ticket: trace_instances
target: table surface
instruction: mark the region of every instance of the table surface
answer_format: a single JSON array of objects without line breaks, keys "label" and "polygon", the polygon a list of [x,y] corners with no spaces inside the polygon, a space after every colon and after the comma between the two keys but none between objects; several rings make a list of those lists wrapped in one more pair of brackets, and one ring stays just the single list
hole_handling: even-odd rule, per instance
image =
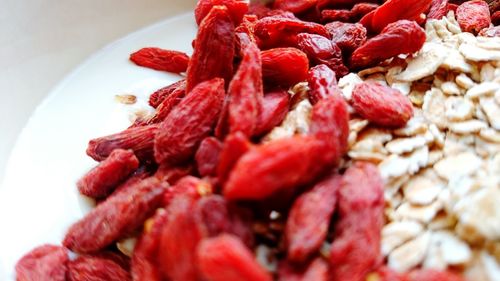
[{"label": "table surface", "polygon": [[0,184],[1,184],[10,152],[19,134],[36,107],[58,82],[93,53],[129,33],[171,16],[192,10],[196,0],[88,0],[84,1],[76,0],[59,1],[55,0],[2,0],[0,13],[0,72]]}]

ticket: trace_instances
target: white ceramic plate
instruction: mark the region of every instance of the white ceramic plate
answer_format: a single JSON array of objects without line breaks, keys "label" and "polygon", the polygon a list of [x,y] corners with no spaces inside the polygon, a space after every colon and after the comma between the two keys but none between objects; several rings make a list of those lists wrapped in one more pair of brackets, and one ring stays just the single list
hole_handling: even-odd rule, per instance
[{"label": "white ceramic plate", "polygon": [[159,23],[132,34],[108,46],[93,56],[59,84],[33,114],[14,148],[8,163],[4,182],[0,187],[0,280],[14,280],[14,266],[19,258],[34,247],[46,243],[60,244],[68,227],[91,209],[89,202],[84,201],[78,194],[75,182],[96,163],[85,155],[85,151],[88,141],[93,138],[120,131],[129,125],[129,110],[135,108],[117,103],[113,97],[118,94],[133,93],[145,99],[154,90],[180,79],[181,77],[136,66],[128,61],[129,53],[146,46],[156,46],[191,53],[191,41],[197,31],[193,16],[189,13]]}]

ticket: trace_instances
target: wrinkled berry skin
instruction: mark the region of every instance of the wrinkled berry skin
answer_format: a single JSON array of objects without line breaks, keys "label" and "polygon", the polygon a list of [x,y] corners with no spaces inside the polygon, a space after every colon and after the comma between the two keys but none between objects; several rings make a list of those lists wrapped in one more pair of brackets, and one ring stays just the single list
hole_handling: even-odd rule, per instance
[{"label": "wrinkled berry skin", "polygon": [[392,128],[403,127],[413,116],[413,107],[411,101],[398,90],[373,82],[364,82],[354,87],[352,98],[352,105],[358,114],[367,119],[375,124]]},{"label": "wrinkled berry skin", "polygon": [[284,87],[289,87],[306,79],[309,66],[309,61],[306,54],[295,48],[276,48],[261,52],[262,58],[263,76],[265,82],[271,85],[280,85]]},{"label": "wrinkled berry skin", "polygon": [[490,13],[488,4],[484,1],[480,0],[474,0],[465,2],[458,7],[456,13],[457,20],[460,26],[463,31],[472,33],[477,34],[483,29],[489,27],[491,23]]},{"label": "wrinkled berry skin", "polygon": [[189,61],[189,56],[181,52],[150,47],[151,48],[144,48],[130,55],[130,60],[137,64],[137,65],[161,71],[165,71],[174,73],[178,73],[185,72],[187,69]]},{"label": "wrinkled berry skin", "polygon": [[65,281],[65,278],[67,270],[67,264],[69,260],[68,251],[63,247],[52,245],[42,245],[25,254],[17,263],[15,268],[16,272],[16,281],[31,281],[35,280],[46,281]]},{"label": "wrinkled berry skin", "polygon": [[239,24],[244,16],[248,11],[249,7],[248,2],[244,0],[199,0],[196,6],[194,11],[197,24],[200,25],[205,17],[209,14],[210,10],[215,6],[220,5],[225,6],[228,10],[229,15],[230,13],[231,18],[235,24]]},{"label": "wrinkled berry skin", "polygon": [[77,258],[76,260],[69,262],[68,281],[130,281],[132,280],[129,272],[119,264],[111,258],[107,258],[104,256],[96,256],[84,255]]}]

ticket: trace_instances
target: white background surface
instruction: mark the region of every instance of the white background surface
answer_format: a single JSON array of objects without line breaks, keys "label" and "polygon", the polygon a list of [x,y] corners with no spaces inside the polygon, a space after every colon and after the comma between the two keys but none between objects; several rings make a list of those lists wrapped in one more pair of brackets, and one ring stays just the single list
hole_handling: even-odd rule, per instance
[{"label": "white background surface", "polygon": [[17,137],[35,108],[54,86],[79,64],[95,52],[111,42],[129,33],[173,15],[191,10],[196,0],[36,0],[0,0],[0,189],[8,156]]}]

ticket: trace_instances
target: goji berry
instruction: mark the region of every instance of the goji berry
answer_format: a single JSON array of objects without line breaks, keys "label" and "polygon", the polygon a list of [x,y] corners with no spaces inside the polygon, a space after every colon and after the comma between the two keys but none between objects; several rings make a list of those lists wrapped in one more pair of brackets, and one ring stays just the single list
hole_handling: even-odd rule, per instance
[{"label": "goji berry", "polygon": [[107,196],[123,181],[139,167],[139,161],[131,150],[127,150],[117,149],[112,152],[107,159],[103,161],[89,172],[77,182],[78,189],[80,193],[93,198],[102,198]]},{"label": "goji berry", "polygon": [[352,96],[352,105],[358,114],[372,122],[378,125],[390,127],[402,127],[413,117],[413,107],[411,101],[398,90],[380,84],[375,82],[363,82],[354,88]]},{"label": "goji berry", "polygon": [[287,258],[291,261],[300,263],[304,261],[320,248],[326,237],[331,218],[335,209],[337,202],[337,194],[340,187],[341,179],[341,175],[332,175],[317,184],[311,190],[301,195],[294,203],[290,211],[286,224],[285,235],[287,243]]},{"label": "goji berry", "polygon": [[170,113],[176,105],[180,103],[180,102],[184,97],[186,93],[185,90],[185,86],[176,89],[169,95],[165,97],[165,98],[157,108],[155,115],[145,122],[147,124],[154,124],[162,122]]},{"label": "goji berry", "polygon": [[185,79],[179,81],[160,89],[151,94],[149,98],[149,103],[152,107],[157,108],[163,101],[166,98],[178,89],[184,88],[185,90],[185,83],[186,83]]},{"label": "goji berry", "polygon": [[191,176],[187,176],[177,181],[175,185],[167,189],[164,195],[163,202],[163,206],[169,206],[174,199],[182,196],[191,198],[197,200],[202,196],[211,194],[213,190],[212,186],[207,182],[198,178]]},{"label": "goji berry", "polygon": [[15,268],[16,272],[16,281],[30,281],[34,280],[47,281],[65,281],[65,278],[67,270],[67,264],[69,260],[68,253],[65,248],[58,246],[46,244],[38,247],[25,254],[17,263]]},{"label": "goji berry", "polygon": [[114,194],[108,198],[71,227],[64,238],[63,245],[74,252],[81,253],[95,252],[108,246],[115,241],[135,230],[160,206],[163,200],[163,194],[165,190],[165,185],[161,183],[155,178],[148,178],[131,187]]},{"label": "goji berry", "polygon": [[217,175],[221,183],[224,183],[229,175],[232,169],[241,156],[247,152],[251,148],[251,144],[246,136],[239,132],[227,136],[225,140],[220,154],[219,161],[217,169]]},{"label": "goji berry", "polygon": [[197,251],[198,265],[204,278],[211,281],[230,281],[237,280],[260,281],[272,281],[271,275],[257,263],[251,251],[237,238],[231,235],[223,234],[213,238],[205,239],[201,242]]},{"label": "goji berry", "polygon": [[229,112],[229,132],[232,133],[240,131],[247,136],[250,137],[254,134],[257,124],[260,111],[260,105],[263,94],[262,69],[262,63],[260,51],[255,43],[250,43],[244,51],[244,55],[239,67],[228,88],[229,102],[228,108]]},{"label": "goji berry", "polygon": [[224,80],[217,78],[201,83],[192,90],[172,111],[161,124],[159,131],[154,140],[154,152],[157,163],[162,163],[179,164],[187,161],[194,155],[199,144],[212,130],[221,111],[225,94],[224,87]]},{"label": "goji berry", "polygon": [[313,106],[310,129],[310,134],[323,141],[328,147],[328,154],[334,163],[338,163],[343,156],[347,152],[348,146],[349,124],[349,115],[347,103],[345,101],[340,95],[333,93],[320,100]]},{"label": "goji berry", "polygon": [[272,10],[272,9],[268,7],[263,3],[259,1],[251,1],[249,7],[249,9],[248,14],[257,16],[260,19],[270,15],[267,14]]},{"label": "goji berry", "polygon": [[244,16],[248,12],[249,6],[248,1],[242,0],[199,0],[197,3],[194,11],[197,24],[200,25],[205,17],[207,16],[213,7],[219,5],[224,6],[227,8],[230,15],[232,19],[235,24],[239,24]]},{"label": "goji berry", "polygon": [[379,5],[375,3],[368,3],[362,2],[364,3],[358,3],[353,6],[351,10],[352,15],[351,16],[351,20],[355,21],[356,22],[358,21],[367,14],[375,10],[379,7]]},{"label": "goji berry", "polygon": [[243,51],[247,48],[250,43],[254,43],[257,44],[257,39],[254,33],[254,26],[258,20],[257,16],[253,15],[245,15],[240,25],[236,27],[235,31],[236,37],[236,54],[243,58],[244,54]]},{"label": "goji berry", "polygon": [[137,127],[133,127],[119,133],[91,140],[86,151],[87,155],[97,161],[101,161],[105,159],[116,149],[133,150],[135,155],[143,162],[149,161],[154,159],[153,155],[154,139],[159,127],[156,123],[152,125]]},{"label": "goji berry", "polygon": [[122,183],[114,190],[112,194],[120,192],[122,190],[127,189],[131,187],[133,188],[134,185],[150,176],[151,176],[151,172],[148,167],[144,166],[140,166],[127,180]]},{"label": "goji berry", "polygon": [[331,248],[330,254],[331,276],[332,280],[352,280],[359,281],[364,280],[365,276],[379,265],[381,261],[380,245],[381,231],[383,225],[384,213],[383,182],[376,166],[368,163],[357,162],[349,168],[343,176],[342,184],[339,193],[339,219],[335,227],[334,238]]},{"label": "goji berry", "polygon": [[86,281],[90,280],[95,281],[126,281],[131,279],[130,273],[112,259],[99,256],[82,255],[75,260],[69,262],[68,278],[66,279],[69,281]]},{"label": "goji berry", "polygon": [[160,164],[154,175],[158,179],[163,182],[167,182],[172,185],[174,185],[181,179],[185,177],[194,173],[195,169],[192,164],[188,164],[183,166],[174,166],[167,164]]},{"label": "goji berry", "polygon": [[367,280],[371,280],[370,277],[374,279],[374,280],[383,281],[407,281],[406,276],[395,271],[390,268],[385,266],[380,266],[376,271],[369,274],[367,278]]},{"label": "goji berry", "polygon": [[350,22],[352,19],[352,13],[350,10],[338,9],[326,9],[321,11],[321,16],[322,22],[330,22],[335,21],[346,22]]},{"label": "goji berry", "polygon": [[299,186],[310,183],[315,178],[333,165],[335,161],[324,142],[313,137],[301,136],[297,136],[292,138],[281,139],[271,142],[263,144],[250,150],[240,158],[234,167],[224,187],[224,196],[230,200],[248,199],[251,200],[266,198],[281,190],[293,189]]},{"label": "goji berry", "polygon": [[496,11],[492,13],[491,18],[492,24],[496,26],[500,24],[500,10],[498,11]]},{"label": "goji berry", "polygon": [[228,84],[233,74],[233,61],[235,49],[235,42],[234,25],[230,17],[228,10],[225,6],[214,6],[204,19],[200,25],[196,39],[193,54],[188,67],[186,81],[186,93],[189,93],[196,86],[200,83],[218,77],[223,78]]},{"label": "goji berry", "polygon": [[161,274],[158,266],[157,257],[159,249],[161,234],[161,232],[168,219],[168,214],[165,210],[160,209],[146,226],[144,229],[135,246],[131,262],[131,273],[133,281],[161,281]]},{"label": "goji berry", "polygon": [[199,276],[197,268],[196,252],[199,242],[207,235],[203,226],[199,224],[199,220],[193,211],[197,200],[189,196],[181,196],[175,196],[167,209],[168,217],[167,222],[163,228],[161,234],[158,257],[158,264],[163,276],[169,280],[176,280],[195,281],[199,280]]},{"label": "goji berry", "polygon": [[480,0],[471,0],[473,1],[468,1],[460,5],[457,9],[456,14],[457,20],[460,26],[463,31],[472,33],[476,34],[485,28],[489,27],[491,23],[490,13],[488,4],[484,1]]},{"label": "goji berry", "polygon": [[382,5],[376,9],[371,22],[371,26],[366,27],[376,32],[380,32],[390,24],[400,20],[404,20],[417,21],[423,13],[427,12],[431,4],[432,0],[421,0],[417,1],[409,0],[388,0]]},{"label": "goji berry", "polygon": [[364,44],[354,51],[351,57],[351,67],[358,68],[367,67],[401,54],[408,54],[416,52],[421,49],[426,39],[425,31],[414,21],[402,20],[390,24],[378,35],[370,39]]},{"label": "goji berry", "polygon": [[130,55],[130,60],[137,64],[137,65],[161,71],[165,71],[174,73],[178,73],[185,72],[187,69],[189,61],[189,56],[186,54],[178,51],[166,50],[158,48],[148,47],[150,48],[143,48],[136,52]]},{"label": "goji berry", "polygon": [[276,0],[274,3],[274,7],[275,9],[279,9],[289,11],[295,14],[297,14],[305,11],[315,6],[318,1],[319,0]]},{"label": "goji berry", "polygon": [[329,31],[332,35],[332,42],[336,44],[341,49],[343,54],[347,55],[351,54],[358,48],[366,42],[367,36],[367,32],[366,28],[362,25],[358,23],[351,23],[333,22],[326,25],[325,26]]},{"label": "goji berry", "polygon": [[458,5],[454,3],[449,3],[447,8],[449,13],[449,11],[451,11],[455,12],[456,15],[456,10],[458,9]]},{"label": "goji berry", "polygon": [[302,51],[306,53],[309,59],[314,65],[323,64],[327,66],[335,72],[337,76],[342,77],[350,72],[345,66],[343,62],[342,53],[339,47],[327,38],[318,35],[312,34],[302,33],[297,36],[298,46]]},{"label": "goji berry", "polygon": [[427,15],[427,19],[440,19],[446,15],[448,11],[448,0],[432,0],[430,9]]},{"label": "goji berry", "polygon": [[441,271],[430,269],[419,269],[421,270],[416,270],[409,273],[408,276],[408,281],[419,281],[423,280],[428,281],[465,281],[465,279],[461,277],[457,274],[450,271]]},{"label": "goji berry", "polygon": [[325,65],[319,65],[314,67],[309,70],[308,83],[309,87],[308,96],[310,102],[314,105],[320,100],[326,98],[331,95],[340,95],[342,94],[340,89],[337,85],[337,81],[335,73]]},{"label": "goji berry", "polygon": [[222,148],[222,143],[216,138],[212,137],[208,137],[203,140],[200,145],[196,153],[195,158],[197,169],[201,176],[213,176],[216,174],[217,166]]},{"label": "goji berry", "polygon": [[280,85],[284,87],[288,87],[293,85],[306,79],[309,66],[309,62],[306,54],[295,48],[276,48],[261,52],[264,81],[272,85]]},{"label": "goji berry", "polygon": [[271,92],[266,94],[262,100],[261,107],[261,111],[258,120],[255,132],[255,136],[260,136],[268,132],[278,125],[282,123],[286,116],[289,110],[290,96],[285,90]]},{"label": "goji berry", "polygon": [[305,267],[305,269],[299,267],[298,268],[296,264],[292,264],[287,261],[283,261],[278,264],[278,281],[327,281],[329,276],[328,273],[329,269],[328,265],[324,260],[320,258],[316,258]]}]

